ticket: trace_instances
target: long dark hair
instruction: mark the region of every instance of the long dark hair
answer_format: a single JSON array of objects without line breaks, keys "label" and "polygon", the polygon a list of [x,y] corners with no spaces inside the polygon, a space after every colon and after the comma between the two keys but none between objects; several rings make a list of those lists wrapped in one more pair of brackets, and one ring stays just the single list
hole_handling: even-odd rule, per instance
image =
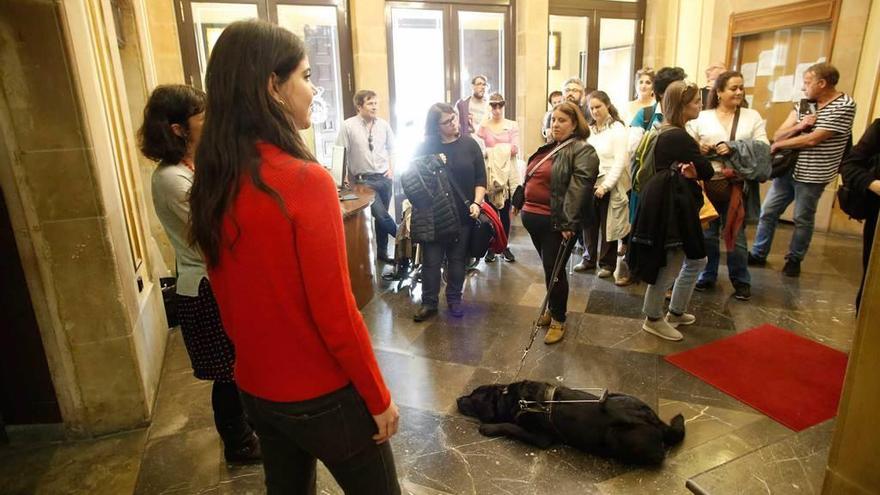
[{"label": "long dark hair", "polygon": [[[744,76],[740,72],[731,70],[724,72],[717,77],[709,93],[708,100],[707,109],[716,109],[720,103],[718,94],[724,90],[729,80],[735,77],[738,77],[744,80]],[[744,97],[739,107],[747,108],[747,103]]]},{"label": "long dark hair", "polygon": [[206,105],[206,96],[202,90],[185,85],[174,84],[170,85],[160,85],[153,90],[144,108],[142,125],[137,133],[139,148],[142,154],[150,160],[167,164],[178,164],[186,153],[188,141],[187,136],[180,136],[173,132],[171,125],[177,124],[189,131],[188,119],[205,111]]},{"label": "long dark hair", "polygon": [[256,147],[258,139],[273,144],[294,157],[308,161],[316,161],[297,131],[295,123],[285,112],[281,104],[269,94],[267,87],[273,73],[279,84],[285,83],[306,56],[304,44],[296,35],[275,25],[261,21],[241,21],[230,24],[219,37],[212,52],[206,73],[207,111],[201,142],[196,155],[196,172],[191,194],[191,238],[201,249],[209,266],[215,266],[219,261],[223,218],[238,192],[241,181],[246,173],[257,188],[273,197],[286,214],[286,209],[280,196],[262,180],[260,173],[260,157]]},{"label": "long dark hair", "polygon": [[612,122],[616,121],[621,123],[625,125],[621,118],[620,119],[619,113],[615,106],[612,103],[609,96],[605,91],[597,90],[592,92],[588,95],[587,102],[587,106],[589,110],[589,101],[594,98],[600,100],[607,108],[609,112],[610,117],[612,118]]},{"label": "long dark hair", "polygon": [[426,121],[424,131],[424,138],[426,143],[435,143],[440,142],[441,138],[440,133],[440,117],[444,114],[456,114],[455,109],[450,105],[442,102],[433,104],[429,109],[426,117]]}]

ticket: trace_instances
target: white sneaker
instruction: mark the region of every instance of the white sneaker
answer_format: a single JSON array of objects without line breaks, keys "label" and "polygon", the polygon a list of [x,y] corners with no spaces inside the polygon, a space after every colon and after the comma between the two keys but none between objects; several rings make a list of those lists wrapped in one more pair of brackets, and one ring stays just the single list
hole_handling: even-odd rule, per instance
[{"label": "white sneaker", "polygon": [[642,326],[643,330],[656,336],[671,341],[678,341],[682,340],[683,336],[681,333],[663,319],[661,319],[654,321],[646,318]]},{"label": "white sneaker", "polygon": [[602,278],[607,278],[611,276],[612,276],[613,272],[610,270],[606,268],[600,268],[597,273],[597,277]]},{"label": "white sneaker", "polygon": [[684,325],[686,326],[695,323],[696,319],[694,315],[688,313],[684,313],[678,317],[670,312],[668,312],[665,319],[668,324],[676,328],[680,325]]}]

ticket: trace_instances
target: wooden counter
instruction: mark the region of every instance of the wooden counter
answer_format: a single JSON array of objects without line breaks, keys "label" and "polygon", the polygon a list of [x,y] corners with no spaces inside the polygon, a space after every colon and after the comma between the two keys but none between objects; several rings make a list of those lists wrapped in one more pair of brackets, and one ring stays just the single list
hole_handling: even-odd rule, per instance
[{"label": "wooden counter", "polygon": [[372,218],[370,207],[375,196],[374,190],[362,185],[354,185],[351,193],[357,195],[359,199],[344,201],[340,201],[344,225],[349,274],[353,293],[357,302],[358,308],[362,308],[374,297],[374,277],[375,267],[372,250]]}]

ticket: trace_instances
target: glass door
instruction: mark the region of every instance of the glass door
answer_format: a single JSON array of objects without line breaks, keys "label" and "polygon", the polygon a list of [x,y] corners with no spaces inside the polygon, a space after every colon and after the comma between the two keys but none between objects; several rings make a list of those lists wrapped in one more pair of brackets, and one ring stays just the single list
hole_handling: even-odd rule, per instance
[{"label": "glass door", "polygon": [[[447,47],[445,42],[444,13],[442,9],[429,9],[390,7],[391,34],[391,67],[393,82],[393,91],[391,111],[393,125],[396,133],[397,153],[402,159],[401,165],[405,166],[424,136],[424,127],[427,110],[432,104],[450,100],[451,93],[447,91],[446,55]],[[404,169],[398,165],[398,170]]]},{"label": "glass door", "polygon": [[287,29],[301,37],[305,42],[311,68],[312,80],[317,90],[312,106],[312,127],[302,133],[307,143],[314,152],[318,161],[328,168],[331,164],[332,149],[344,117],[339,33],[337,27],[337,8],[333,6],[295,5],[277,5],[277,24]]},{"label": "glass door", "polygon": [[388,26],[389,72],[391,83],[391,108],[392,124],[397,135],[398,171],[406,167],[412,154],[423,139],[426,114],[431,105],[438,102],[446,102],[454,105],[457,100],[471,95],[471,80],[477,75],[484,75],[488,80],[487,98],[490,92],[500,91],[507,100],[508,118],[514,118],[515,112],[512,77],[510,72],[512,53],[509,7],[479,5],[426,3],[418,4],[388,2],[385,7]]},{"label": "glass door", "polygon": [[211,51],[220,35],[227,25],[239,20],[258,18],[259,14],[257,4],[216,2],[198,2],[192,1],[189,11],[191,18],[192,30],[191,34],[194,38],[198,76],[198,81],[194,80],[193,74],[190,74],[189,84],[204,88],[205,73]]},{"label": "glass door", "polygon": [[599,46],[597,80],[596,88],[606,92],[615,106],[619,109],[627,109],[626,103],[633,99],[635,88],[633,79],[635,71],[635,50],[637,21],[633,19],[601,18],[599,24]]},{"label": "glass door", "polygon": [[549,19],[548,62],[548,93],[557,90],[561,91],[565,81],[572,77],[577,77],[583,81],[587,80],[587,68],[586,64],[590,30],[590,16],[551,15]]}]

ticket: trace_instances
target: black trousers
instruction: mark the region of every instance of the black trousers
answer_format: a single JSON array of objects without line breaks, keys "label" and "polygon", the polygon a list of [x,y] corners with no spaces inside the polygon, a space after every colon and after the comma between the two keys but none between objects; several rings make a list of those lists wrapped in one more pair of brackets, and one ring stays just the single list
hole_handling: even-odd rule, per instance
[{"label": "black trousers", "polygon": [[246,420],[238,388],[235,383],[215,381],[212,388],[212,404],[215,426],[225,446],[231,449],[237,448],[250,439],[253,430]]},{"label": "black trousers", "polygon": [[874,239],[876,227],[878,220],[878,209],[872,209],[869,213],[865,221],[863,233],[863,271],[861,283],[856,299],[856,310],[860,309],[860,304],[864,288],[865,279]]},{"label": "black trousers", "polygon": [[[560,232],[553,230],[551,223],[550,216],[523,212],[522,217],[523,225],[529,233],[533,243],[541,258],[545,276],[545,286],[549,288],[555,261],[562,245],[563,238]],[[560,322],[566,321],[567,302],[569,291],[569,285],[567,279],[566,266],[575,239],[571,239],[564,254],[563,265],[559,272],[557,281],[550,293],[548,305],[552,318]]]},{"label": "black trousers", "polygon": [[447,303],[454,303],[461,302],[464,279],[466,274],[467,250],[472,226],[468,225],[460,225],[457,239],[441,242],[422,242],[422,306],[437,308],[439,301],[439,293],[441,282],[441,266],[445,257],[447,264],[447,276],[446,297]]},{"label": "black trousers", "polygon": [[592,196],[587,199],[583,212],[584,224],[582,229],[585,248],[583,259],[597,263],[600,268],[605,268],[613,271],[616,267],[618,241],[605,242],[607,214],[610,200],[610,191],[601,200]]},{"label": "black trousers", "polygon": [[362,399],[350,384],[349,385],[326,395],[306,401],[283,403],[261,399],[242,392],[243,402],[259,436],[268,495],[316,494],[316,460],[321,460],[346,494],[395,495],[400,493],[393,455],[388,441],[378,446],[371,437],[379,431]]}]

